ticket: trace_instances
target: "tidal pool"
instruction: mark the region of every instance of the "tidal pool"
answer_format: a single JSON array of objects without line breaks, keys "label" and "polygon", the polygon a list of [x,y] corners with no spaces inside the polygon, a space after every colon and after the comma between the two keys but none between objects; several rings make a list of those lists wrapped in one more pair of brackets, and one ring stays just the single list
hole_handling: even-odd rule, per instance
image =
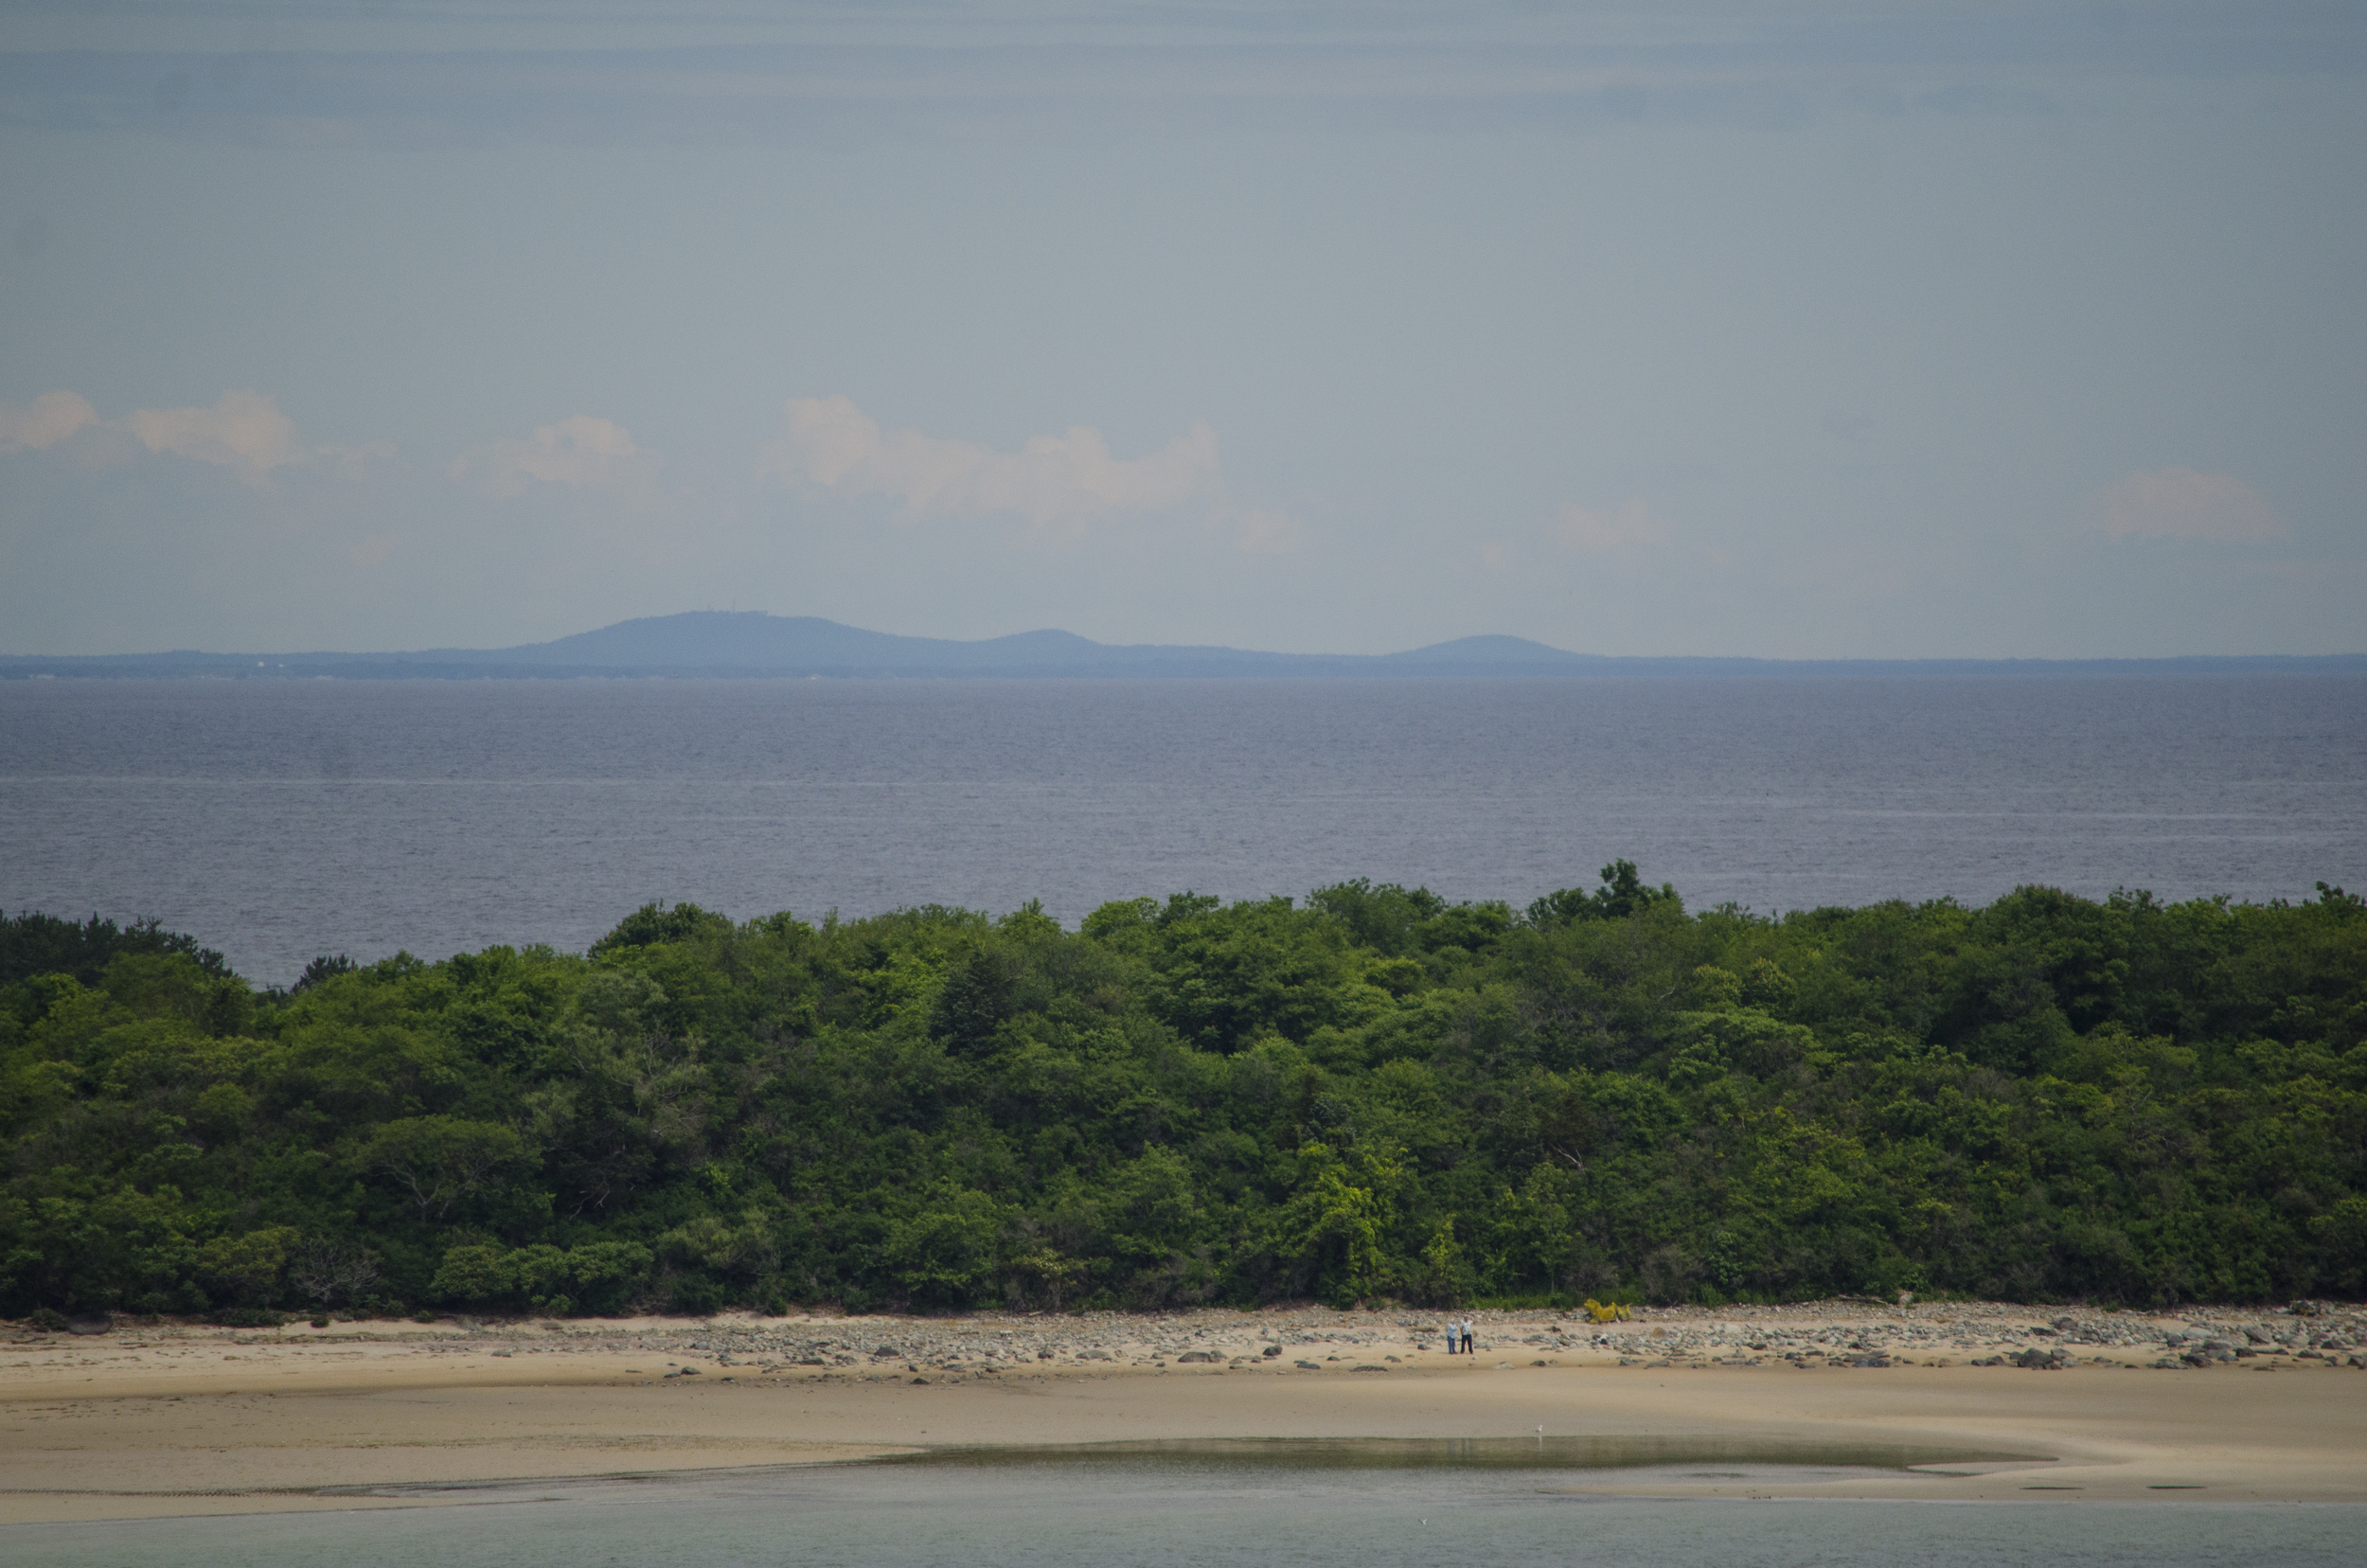
[{"label": "tidal pool", "polygon": [[1547,1471],[1735,1466],[1798,1478],[1805,1472],[1854,1473],[2019,1462],[2044,1465],[2052,1456],[2034,1452],[1880,1443],[1833,1443],[1753,1436],[1681,1435],[1539,1435],[1528,1437],[1450,1438],[1240,1438],[1123,1441],[1086,1444],[949,1446],[865,1462],[889,1467],[1021,1469],[1058,1468],[1286,1472],[1358,1470]]},{"label": "tidal pool", "polygon": [[[859,1463],[650,1477],[357,1490],[353,1510],[0,1528],[0,1558],[15,1568],[152,1568],[231,1562],[259,1568],[554,1568],[878,1564],[892,1568],[1043,1568],[1069,1565],[1436,1568],[1457,1564],[1717,1568],[1976,1568],[1999,1564],[2348,1567],[2367,1558],[2367,1507],[2214,1504],[1781,1502],[1572,1495],[1589,1473],[1620,1469],[1628,1482],[1665,1474],[1673,1485],[1805,1479],[2042,1458],[1886,1445],[1812,1445],[1681,1438],[1534,1438],[1450,1440],[1236,1440],[934,1451]],[[385,1500],[447,1498],[451,1506],[387,1508]]]}]

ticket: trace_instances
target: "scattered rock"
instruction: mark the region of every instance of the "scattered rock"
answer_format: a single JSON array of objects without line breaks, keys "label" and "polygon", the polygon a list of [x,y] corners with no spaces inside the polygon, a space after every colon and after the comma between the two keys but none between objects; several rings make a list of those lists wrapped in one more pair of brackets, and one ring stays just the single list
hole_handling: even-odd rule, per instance
[{"label": "scattered rock", "polygon": [[[2336,1303],[2316,1314],[2279,1315],[2271,1330],[2240,1310],[2190,1305],[2174,1315],[2138,1311],[2032,1320],[2027,1308],[1997,1303],[1919,1303],[1912,1319],[1883,1302],[1655,1309],[1648,1324],[1549,1324],[1547,1314],[1486,1312],[1481,1318],[1492,1343],[1534,1357],[1508,1366],[1634,1364],[1642,1359],[1695,1367],[1741,1365],[1749,1352],[1801,1367],[1931,1364],[2203,1366],[2249,1356],[2264,1368],[2289,1353],[2323,1366],[2367,1363],[2367,1310]],[[1387,1366],[1393,1355],[1419,1363],[1414,1348],[1438,1333],[1423,1313],[1388,1309],[1349,1314],[1307,1304],[1243,1313],[1214,1309],[1134,1315],[1108,1311],[863,1319],[822,1314],[781,1322],[724,1317],[693,1327],[578,1325],[563,1331],[632,1357],[695,1350],[710,1372],[760,1363],[768,1373],[821,1379],[879,1363],[873,1377],[936,1372],[935,1381],[953,1383],[988,1371],[1034,1377],[1125,1364],[1149,1371],[1154,1362],[1187,1367],[1260,1364],[1319,1370]],[[473,1335],[501,1326],[463,1321]]]}]

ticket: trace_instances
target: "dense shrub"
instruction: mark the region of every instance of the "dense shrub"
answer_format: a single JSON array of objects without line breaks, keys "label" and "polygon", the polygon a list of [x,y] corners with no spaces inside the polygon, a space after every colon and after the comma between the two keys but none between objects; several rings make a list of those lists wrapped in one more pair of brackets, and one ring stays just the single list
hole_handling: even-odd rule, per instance
[{"label": "dense shrub", "polygon": [[2025,887],[1984,909],[1894,903],[1763,918],[1729,908],[1696,916],[1619,862],[1595,890],[1557,893],[1520,912],[1359,881],[1292,900],[1138,900],[1106,906],[1069,934],[1032,906],[1001,919],[935,907],[819,927],[780,915],[739,925],[686,904],[640,910],[585,956],[497,947],[440,963],[314,964],[297,990],[257,995],[187,937],[30,916],[0,922],[0,1310],[210,1311],[220,1322],[441,1307],[561,1313],[828,1300],[853,1306],[1143,1307],[1277,1298],[1744,1299],[1895,1290],[2140,1302],[2367,1293],[2367,908],[2337,888],[2301,905],[2083,898]]}]

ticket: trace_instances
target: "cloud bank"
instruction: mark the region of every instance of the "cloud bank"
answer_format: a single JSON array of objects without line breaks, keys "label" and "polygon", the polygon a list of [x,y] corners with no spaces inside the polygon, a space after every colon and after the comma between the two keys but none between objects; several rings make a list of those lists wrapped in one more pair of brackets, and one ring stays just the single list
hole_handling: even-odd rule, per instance
[{"label": "cloud bank", "polygon": [[[90,401],[77,393],[60,391],[44,394],[26,405],[0,403],[0,452],[48,449],[94,435],[130,437],[150,454],[177,456],[228,469],[250,482],[259,482],[275,470],[329,460],[347,470],[362,458],[392,454],[392,444],[380,442],[358,448],[304,445],[297,438],[293,421],[279,410],[275,398],[250,390],[226,390],[210,405],[133,411],[116,420],[101,420]],[[103,462],[120,457],[103,445],[91,454]]]},{"label": "cloud bank", "polygon": [[118,423],[152,453],[168,453],[237,470],[251,477],[259,477],[273,470],[307,461],[311,454],[295,440],[294,422],[279,411],[274,398],[247,390],[224,392],[210,408],[187,407],[163,411],[134,410]]},{"label": "cloud bank", "polygon": [[37,397],[29,405],[0,404],[0,452],[45,449],[98,422],[95,408],[81,396],[69,392],[53,392]]},{"label": "cloud bank", "polygon": [[499,497],[518,496],[535,484],[557,484],[579,490],[614,489],[650,478],[659,461],[656,454],[638,447],[625,427],[608,419],[581,415],[536,428],[527,438],[500,440],[474,447],[453,462],[448,472],[453,479],[479,492]]},{"label": "cloud bank", "polygon": [[1033,437],[1013,453],[907,430],[885,430],[845,396],[789,400],[781,436],[762,448],[756,465],[760,475],[810,486],[843,497],[882,497],[894,502],[899,520],[1006,514],[1023,517],[1037,530],[1074,539],[1099,519],[1187,511],[1232,526],[1238,546],[1255,553],[1288,549],[1296,538],[1296,524],[1281,512],[1233,506],[1221,473],[1216,431],[1201,421],[1156,452],[1135,459],[1115,457],[1098,429],[1074,425],[1062,435]]},{"label": "cloud bank", "polygon": [[[1290,513],[1234,496],[1216,428],[1202,421],[1129,454],[1086,424],[1003,446],[886,426],[845,396],[791,399],[750,472],[748,444],[654,453],[619,421],[591,415],[479,428],[403,461],[363,461],[394,449],[313,445],[271,396],[233,389],[202,405],[139,408],[111,419],[81,394],[60,390],[0,406],[1,634],[22,650],[116,650],[164,639],[227,646],[270,624],[290,646],[498,642],[528,623],[551,634],[636,614],[748,601],[931,633],[992,634],[1021,624],[1067,625],[1108,639],[1278,642],[1272,626],[1334,615],[1326,642],[1353,647],[1358,627],[1405,627],[1397,642],[1500,627],[1590,650],[1700,651],[1677,637],[1726,636],[1714,650],[1752,651],[1753,615],[1771,601],[1833,639],[1807,651],[1926,650],[1963,579],[1917,542],[1871,529],[1815,549],[1761,535],[1758,512],[1721,511],[1674,479],[1572,478],[1562,494],[1593,492],[1596,503],[1492,508],[1439,481],[1435,516],[1457,520],[1423,535],[1362,533],[1373,499],[1315,495],[1326,528],[1312,537]],[[2029,595],[2043,556],[2082,536],[2081,568],[1989,643],[1961,635],[1940,651],[2177,651],[2258,649],[2258,627],[2328,627],[2274,646],[2315,652],[2355,648],[2356,557],[2294,552],[2285,518],[2241,479],[2178,467],[2128,474],[2102,490],[2073,462],[2024,498],[1987,496],[1996,514],[2056,518],[2056,528],[1997,559],[1988,603]],[[2176,633],[2147,644],[2134,616],[2116,641],[2048,642],[2050,608],[2095,597],[2103,583]],[[1408,461],[1442,468],[1442,446],[1412,444]],[[2296,485],[2294,518],[2327,515]],[[1493,541],[1469,529],[1493,512],[1505,531]],[[474,563],[465,589],[450,579],[453,559]],[[1700,613],[1663,630],[1679,599]]]}]

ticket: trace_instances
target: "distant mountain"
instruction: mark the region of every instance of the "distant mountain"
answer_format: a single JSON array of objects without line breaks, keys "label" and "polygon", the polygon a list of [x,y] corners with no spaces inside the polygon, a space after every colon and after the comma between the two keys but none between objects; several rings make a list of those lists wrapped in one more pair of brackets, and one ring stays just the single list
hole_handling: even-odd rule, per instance
[{"label": "distant mountain", "polygon": [[376,653],[222,654],[189,651],[127,655],[0,658],[0,675],[447,678],[596,676],[811,677],[1166,677],[1546,673],[1611,664],[1514,637],[1475,637],[1389,655],[1286,654],[1205,646],[1105,645],[1063,631],[1043,630],[976,641],[912,637],[869,631],[812,616],[777,616],[756,612],[692,612],[626,621],[548,642],[490,650],[448,649]]},{"label": "distant mountain", "polygon": [[1379,656],[1392,665],[1458,666],[1491,668],[1512,666],[1586,667],[1620,662],[1612,659],[1566,652],[1537,642],[1508,635],[1495,634],[1469,636],[1404,652]]},{"label": "distant mountain", "polygon": [[1579,667],[1594,661],[1527,640],[1505,636],[1480,636],[1389,655],[1319,655],[1271,653],[1211,646],[1106,645],[1062,631],[1043,630],[970,642],[884,634],[810,616],[782,617],[757,613],[698,612],[633,620],[543,644],[497,650],[439,655],[468,660],[578,668],[843,675],[968,674],[1003,676],[1351,673],[1400,673],[1432,668],[1459,670]]},{"label": "distant mountain", "polygon": [[441,649],[409,652],[238,654],[189,651],[97,656],[0,656],[0,678],[77,677],[350,678],[769,677],[908,678],[1411,676],[1929,674],[2207,671],[2367,671],[2367,655],[2073,661],[1787,661],[1724,658],[1630,658],[1578,654],[1510,635],[1477,635],[1389,654],[1287,654],[1206,646],[1106,645],[1063,631],[1042,630],[975,641],[900,636],[808,616],[777,616],[756,612],[690,612],[630,620],[546,642],[495,650]]},{"label": "distant mountain", "polygon": [[1009,669],[1082,667],[1110,649],[1063,631],[1041,631],[973,642],[905,636],[868,631],[812,616],[776,616],[761,613],[694,612],[632,620],[544,643],[489,651],[454,652],[458,659],[599,669],[726,669],[771,673],[809,673],[938,671],[998,672]]}]

